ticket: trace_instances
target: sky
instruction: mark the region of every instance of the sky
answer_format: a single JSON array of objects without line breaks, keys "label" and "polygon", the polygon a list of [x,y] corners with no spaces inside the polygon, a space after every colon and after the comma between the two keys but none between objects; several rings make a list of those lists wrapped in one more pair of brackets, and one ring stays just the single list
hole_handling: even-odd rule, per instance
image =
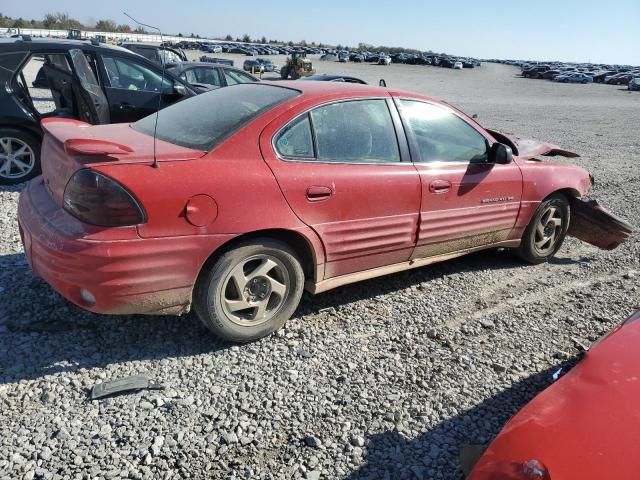
[{"label": "sky", "polygon": [[376,45],[397,46],[483,58],[526,59],[629,64],[640,65],[640,0],[593,1],[589,0],[539,0],[531,1],[475,0],[415,1],[370,0],[366,2],[348,2],[337,0],[323,0],[310,3],[279,0],[247,0],[216,2],[201,0],[30,0],[26,1],[0,0],[0,12],[6,16],[41,19],[45,13],[55,11],[66,12],[84,23],[109,18],[118,23],[132,23],[122,14],[124,10],[139,21],[160,27],[165,34],[195,33],[205,36],[223,37],[228,34],[238,38],[247,33],[253,38],[264,37],[287,41],[291,40],[356,46],[360,42]]}]

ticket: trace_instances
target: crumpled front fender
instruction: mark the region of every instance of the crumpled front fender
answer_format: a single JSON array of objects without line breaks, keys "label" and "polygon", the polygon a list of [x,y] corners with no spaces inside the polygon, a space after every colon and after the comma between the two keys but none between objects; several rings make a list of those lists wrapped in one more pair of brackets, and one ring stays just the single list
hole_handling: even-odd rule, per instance
[{"label": "crumpled front fender", "polygon": [[564,149],[552,143],[540,141],[532,139],[524,139],[513,134],[505,133],[491,129],[485,129],[499,142],[508,145],[512,150],[514,155],[522,159],[530,159],[540,155],[547,156],[562,156],[570,158],[580,157],[578,154]]},{"label": "crumpled front fender", "polygon": [[605,250],[613,250],[627,240],[633,232],[633,226],[604,209],[596,200],[585,200],[577,198],[570,198],[571,216],[570,224],[567,234],[587,243],[591,244]]}]

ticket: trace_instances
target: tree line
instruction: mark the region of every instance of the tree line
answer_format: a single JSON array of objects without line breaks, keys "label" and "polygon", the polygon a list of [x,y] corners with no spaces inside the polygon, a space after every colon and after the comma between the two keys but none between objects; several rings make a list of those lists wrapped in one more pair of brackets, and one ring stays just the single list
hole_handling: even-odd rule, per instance
[{"label": "tree line", "polygon": [[[149,33],[141,26],[134,28],[127,24],[118,24],[110,19],[102,19],[97,21],[92,25],[84,24],[67,13],[57,12],[55,13],[47,13],[42,20],[18,18],[13,18],[0,14],[0,28],[26,28],[60,30],[93,30],[105,32],[138,33]],[[419,54],[424,52],[415,49],[399,47],[375,46],[360,42],[357,47],[351,47],[344,45],[331,45],[303,40],[297,42],[268,39],[264,36],[252,39],[247,33],[240,37],[234,37],[229,34],[224,37],[217,38],[219,40],[249,43],[270,44],[324,48],[333,48],[340,50],[376,51],[391,54],[405,52]],[[201,38],[200,35],[192,33],[188,36],[179,33],[175,36],[190,38]],[[430,50],[423,53],[433,54]]]},{"label": "tree line", "polygon": [[0,28],[31,28],[36,29],[69,30],[73,29],[82,30],[93,30],[109,32],[140,33],[147,33],[143,27],[132,28],[129,24],[118,24],[110,19],[97,20],[94,25],[87,25],[72,17],[67,13],[59,12],[45,14],[42,20],[18,18],[14,18],[6,16],[0,13]]}]

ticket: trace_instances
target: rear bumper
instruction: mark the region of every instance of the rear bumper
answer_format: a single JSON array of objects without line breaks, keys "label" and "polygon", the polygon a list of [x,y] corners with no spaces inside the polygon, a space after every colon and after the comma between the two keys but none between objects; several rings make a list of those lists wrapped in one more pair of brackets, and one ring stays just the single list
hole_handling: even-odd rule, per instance
[{"label": "rear bumper", "polygon": [[[193,287],[200,269],[210,254],[234,235],[176,237],[143,239],[138,236],[135,227],[107,228],[100,231],[83,224],[58,206],[50,196],[41,177],[37,177],[20,195],[18,214],[19,227],[27,259],[34,273],[43,279],[70,302],[95,313],[118,314],[182,314],[190,309]],[[95,303],[86,300],[81,294],[83,288],[95,298]]]}]

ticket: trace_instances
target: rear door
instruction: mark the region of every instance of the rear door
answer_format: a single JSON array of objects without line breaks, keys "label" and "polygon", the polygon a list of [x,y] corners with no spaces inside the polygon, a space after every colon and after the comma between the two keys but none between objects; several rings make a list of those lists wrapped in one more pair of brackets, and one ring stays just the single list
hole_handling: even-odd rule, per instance
[{"label": "rear door", "polygon": [[71,49],[69,52],[79,82],[74,82],[73,86],[78,114],[81,120],[94,124],[107,124],[111,122],[108,100],[94,73],[84,52],[79,49]]},{"label": "rear door", "polygon": [[405,137],[396,133],[401,129],[399,118],[391,100],[381,99],[362,99],[331,103],[303,112],[285,114],[265,129],[260,139],[262,151],[292,209],[301,220],[316,231],[325,246],[326,262],[324,279],[392,264],[407,261],[413,251],[421,197],[420,176],[409,160]]},{"label": "rear door", "polygon": [[522,193],[522,175],[516,163],[504,164],[488,163],[489,140],[476,128],[451,109],[440,105],[414,100],[398,100],[399,109],[409,137],[414,161],[422,182],[422,199],[417,243],[413,258],[435,256],[493,244],[507,240],[514,226],[519,212]]}]

